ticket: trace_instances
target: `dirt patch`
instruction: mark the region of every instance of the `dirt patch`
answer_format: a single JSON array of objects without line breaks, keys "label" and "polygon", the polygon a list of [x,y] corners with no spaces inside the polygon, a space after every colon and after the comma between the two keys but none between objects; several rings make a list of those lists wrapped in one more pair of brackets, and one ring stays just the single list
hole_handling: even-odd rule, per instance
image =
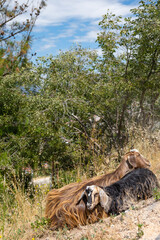
[{"label": "dirt patch", "polygon": [[152,198],[145,201],[141,201],[133,206],[132,208],[121,214],[117,216],[112,216],[102,220],[94,224],[89,225],[85,226],[80,226],[79,228],[75,228],[71,230],[65,229],[57,231],[51,232],[51,231],[44,233],[43,237],[38,239],[45,240],[63,240],[67,239],[74,240],[93,240],[91,239],[100,240],[123,240],[130,239],[135,240],[139,239],[146,240],[160,240],[160,201],[157,201],[153,198]]}]

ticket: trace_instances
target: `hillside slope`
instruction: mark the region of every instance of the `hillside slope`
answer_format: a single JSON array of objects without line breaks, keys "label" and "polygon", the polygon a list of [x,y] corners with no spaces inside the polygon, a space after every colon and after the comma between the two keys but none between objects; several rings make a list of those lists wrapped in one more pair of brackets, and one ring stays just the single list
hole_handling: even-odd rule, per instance
[{"label": "hillside slope", "polygon": [[[151,198],[140,202],[135,204],[132,208],[121,214],[117,216],[112,216],[104,219],[94,224],[83,226],[70,230],[66,229],[55,231],[46,230],[46,231],[42,233],[38,240],[64,240],[68,239],[73,240],[125,240],[129,239],[134,240],[140,239],[145,240],[160,240],[160,199],[156,201],[155,196]],[[160,169],[159,154],[151,159],[155,159],[151,161],[151,165],[152,165],[151,169],[156,175],[160,184]],[[158,198],[160,198],[160,191],[158,189]]]},{"label": "hillside slope", "polygon": [[130,239],[134,240],[138,239],[147,240],[160,240],[160,201],[157,201],[153,198],[152,198],[145,201],[141,201],[134,206],[134,209],[130,209],[125,212],[117,216],[109,217],[104,219],[100,222],[86,226],[82,226],[78,228],[71,230],[66,229],[53,232],[46,232],[44,236],[38,239],[45,240],[62,240],[66,239],[81,240],[93,240],[91,239],[100,240],[121,240]]}]

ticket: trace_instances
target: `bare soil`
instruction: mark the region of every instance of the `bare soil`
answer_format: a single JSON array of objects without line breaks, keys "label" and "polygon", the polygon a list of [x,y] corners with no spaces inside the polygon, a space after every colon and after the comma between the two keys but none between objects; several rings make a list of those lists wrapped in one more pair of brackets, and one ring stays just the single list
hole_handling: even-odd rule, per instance
[{"label": "bare soil", "polygon": [[111,216],[100,221],[94,224],[83,226],[78,227],[71,230],[65,229],[53,232],[51,231],[44,232],[42,237],[38,239],[45,240],[64,240],[66,239],[75,240],[123,240],[130,239],[135,240],[139,239],[146,240],[160,240],[160,200],[156,201],[154,198],[150,198],[150,199],[142,201],[136,204],[130,209],[123,213],[117,216]]}]

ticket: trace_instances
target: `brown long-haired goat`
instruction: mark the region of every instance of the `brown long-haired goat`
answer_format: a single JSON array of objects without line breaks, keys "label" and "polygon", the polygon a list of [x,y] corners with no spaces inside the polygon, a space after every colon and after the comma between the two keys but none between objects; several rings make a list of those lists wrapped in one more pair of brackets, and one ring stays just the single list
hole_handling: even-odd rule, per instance
[{"label": "brown long-haired goat", "polygon": [[93,185],[102,186],[107,186],[119,180],[125,175],[133,170],[137,168],[146,168],[150,166],[150,162],[145,158],[135,149],[134,149],[129,152],[125,154],[121,163],[115,171],[111,173],[85,180],[79,183],[72,183],[65,186],[59,189],[54,189],[49,192],[47,196],[46,203],[46,216],[50,221],[50,225],[52,229],[57,229],[55,228],[63,227],[66,225],[71,228],[75,227],[79,225],[85,225],[88,223],[95,223],[98,219],[103,218],[106,214],[101,206],[97,206],[92,213],[87,209],[83,201],[81,201],[77,206],[77,202],[80,197],[82,193],[86,188],[88,186]]}]

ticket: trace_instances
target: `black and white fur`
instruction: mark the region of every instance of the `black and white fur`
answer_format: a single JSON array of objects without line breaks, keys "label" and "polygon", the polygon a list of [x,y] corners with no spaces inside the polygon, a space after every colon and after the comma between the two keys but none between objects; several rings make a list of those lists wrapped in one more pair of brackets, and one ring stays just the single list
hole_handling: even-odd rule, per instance
[{"label": "black and white fur", "polygon": [[122,179],[111,185],[106,187],[99,187],[94,185],[90,186],[87,186],[85,190],[82,194],[77,204],[83,199],[85,203],[88,210],[92,210],[99,204],[103,207],[105,212],[108,214],[117,214],[129,208],[132,204],[141,199],[146,199],[151,197],[153,193],[154,188],[159,187],[158,181],[156,177],[153,172],[148,169],[144,168],[139,168],[129,173],[122,178]]}]

